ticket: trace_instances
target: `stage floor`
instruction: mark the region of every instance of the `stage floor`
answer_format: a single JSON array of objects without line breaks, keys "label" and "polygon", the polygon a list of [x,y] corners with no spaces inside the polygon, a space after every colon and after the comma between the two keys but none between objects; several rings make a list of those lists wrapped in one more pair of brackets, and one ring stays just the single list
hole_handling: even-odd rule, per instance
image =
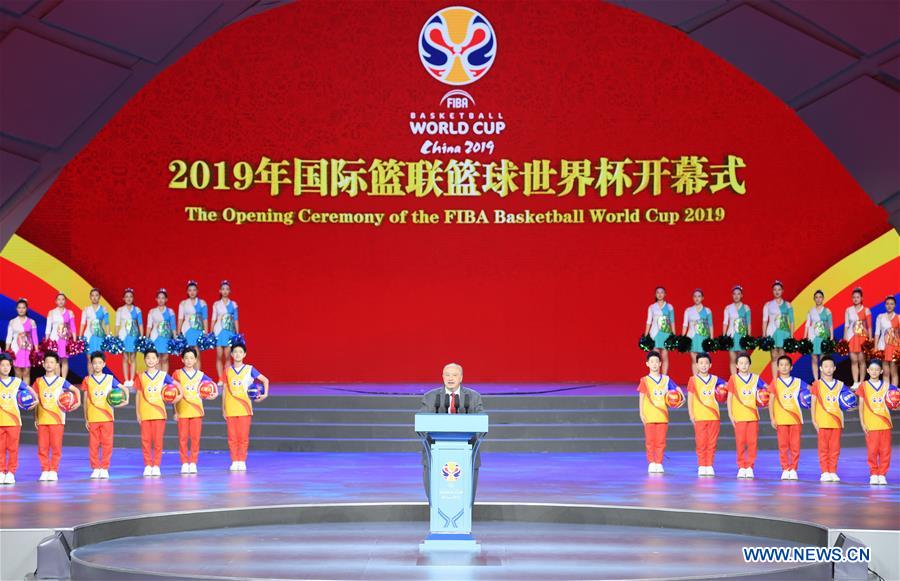
[{"label": "stage floor", "polygon": [[[143,463],[139,449],[115,449],[109,481],[90,480],[86,448],[65,447],[58,482],[38,482],[39,470],[35,446],[22,446],[16,486],[0,486],[0,529],[68,528],[80,524],[126,516],[177,511],[309,503],[394,502],[425,502],[419,454],[409,453],[307,453],[250,451],[247,473],[230,473],[228,453],[201,453],[198,475],[182,476],[177,452],[164,453],[161,478],[142,478]],[[761,451],[757,464],[755,481],[737,480],[733,453],[723,452],[716,457],[717,478],[697,478],[693,452],[667,452],[665,475],[647,475],[644,454],[635,452],[585,453],[484,453],[477,495],[478,501],[598,504],[749,514],[816,523],[831,528],[900,531],[900,448],[893,448],[895,462],[888,475],[889,486],[869,486],[865,449],[848,447],[842,451],[839,472],[842,483],[819,483],[818,457],[812,450],[803,450],[798,481],[780,481],[777,451]]]}]

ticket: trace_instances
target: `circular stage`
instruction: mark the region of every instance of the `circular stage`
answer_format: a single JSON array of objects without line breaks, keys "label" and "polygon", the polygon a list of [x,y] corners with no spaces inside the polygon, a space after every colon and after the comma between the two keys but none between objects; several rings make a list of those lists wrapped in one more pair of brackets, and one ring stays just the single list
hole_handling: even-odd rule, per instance
[{"label": "circular stage", "polygon": [[76,527],[72,554],[72,579],[202,578],[231,579],[257,578],[278,579],[679,579],[715,578],[770,579],[824,579],[830,577],[830,566],[762,563],[745,563],[741,549],[747,546],[823,546],[827,538],[827,529],[812,524],[738,515],[592,505],[506,504],[476,504],[474,533],[482,549],[477,553],[424,553],[418,546],[427,533],[427,504],[376,504],[300,505],[166,514],[116,520]]}]

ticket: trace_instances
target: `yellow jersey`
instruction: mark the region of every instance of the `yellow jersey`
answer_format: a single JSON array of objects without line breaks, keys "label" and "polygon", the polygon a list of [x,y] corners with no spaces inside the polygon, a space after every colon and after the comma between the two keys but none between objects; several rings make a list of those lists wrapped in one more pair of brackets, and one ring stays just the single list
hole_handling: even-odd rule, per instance
[{"label": "yellow jersey", "polygon": [[716,388],[725,382],[713,374],[709,374],[706,380],[697,375],[692,376],[688,381],[687,388],[688,392],[694,396],[691,399],[691,412],[695,421],[720,421],[720,410],[718,402],[715,398]]},{"label": "yellow jersey", "polygon": [[[641,410],[645,423],[668,423],[668,410],[666,400],[666,396],[669,390],[670,382],[669,377],[661,374],[658,380],[648,375],[641,378],[637,391],[644,395],[641,404]],[[671,387],[675,387],[673,383]]]},{"label": "yellow jersey", "polygon": [[243,365],[238,371],[233,365],[226,368],[226,379],[223,394],[224,417],[253,416],[252,402],[247,393],[247,389],[260,374],[250,365]]},{"label": "yellow jersey", "polygon": [[167,418],[167,411],[162,396],[162,390],[167,385],[173,384],[174,382],[171,376],[158,369],[154,376],[146,371],[139,375],[137,385],[137,403],[139,414],[141,421]]},{"label": "yellow jersey", "polygon": [[12,376],[7,378],[6,382],[0,379],[0,427],[22,426],[20,411],[17,402],[17,395],[22,382],[19,378]]},{"label": "yellow jersey", "polygon": [[861,384],[857,391],[864,425],[866,429],[875,431],[888,429],[892,429],[892,421],[891,416],[885,401],[888,394],[889,385],[882,380],[878,386],[873,385],[871,381],[867,380]]},{"label": "yellow jersey", "polygon": [[86,377],[80,388],[85,392],[84,404],[87,415],[87,421],[90,423],[100,423],[114,421],[114,414],[113,407],[108,403],[107,398],[110,391],[115,387],[119,387],[119,382],[111,375],[102,373],[99,377],[93,374]]},{"label": "yellow jersey", "polygon": [[756,398],[758,389],[762,389],[766,386],[761,380],[758,375],[751,373],[745,378],[738,373],[731,376],[727,384],[727,388],[732,396],[732,416],[735,422],[758,421],[759,417]]},{"label": "yellow jersey", "polygon": [[844,427],[844,418],[839,399],[845,384],[834,378],[830,387],[825,380],[820,379],[813,382],[811,387],[811,391],[816,400],[812,413],[816,423],[819,428],[827,428],[831,429]]},{"label": "yellow jersey", "polygon": [[205,413],[203,405],[203,401],[199,394],[199,385],[205,381],[212,381],[210,377],[198,370],[194,370],[194,374],[190,375],[183,369],[179,369],[174,372],[173,378],[181,385],[183,397],[179,402],[175,404],[175,410],[178,418],[190,418],[203,417]]},{"label": "yellow jersey", "polygon": [[792,425],[803,424],[802,412],[799,403],[799,393],[803,382],[798,378],[791,377],[789,381],[785,381],[782,377],[778,377],[773,384],[772,402],[773,418],[776,425]]}]

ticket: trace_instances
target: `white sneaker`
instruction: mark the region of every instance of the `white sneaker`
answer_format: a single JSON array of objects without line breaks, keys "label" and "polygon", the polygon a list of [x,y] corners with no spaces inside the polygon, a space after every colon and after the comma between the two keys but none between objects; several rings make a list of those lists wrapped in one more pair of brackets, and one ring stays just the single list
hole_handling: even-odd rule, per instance
[{"label": "white sneaker", "polygon": [[747,468],[746,471],[746,475],[745,477],[749,479],[753,479],[754,477],[754,473],[753,468]]},{"label": "white sneaker", "polygon": [[47,480],[50,481],[57,481],[58,479],[58,473],[55,471],[49,471],[48,473]]},{"label": "white sneaker", "polygon": [[238,467],[239,463],[237,462],[232,462],[232,463],[229,468],[230,471],[238,471],[239,469]]},{"label": "white sneaker", "polygon": [[820,477],[820,482],[830,482],[832,481],[831,474],[827,472],[823,472]]},{"label": "white sneaker", "polygon": [[880,479],[878,475],[872,474],[870,477],[869,484],[872,485],[876,485],[880,484]]},{"label": "white sneaker", "polygon": [[782,474],[781,475],[781,480],[790,480],[791,478],[790,474],[790,470],[783,470]]},{"label": "white sneaker", "polygon": [[0,484],[6,484],[6,477],[7,473],[3,472],[5,473],[0,473]]},{"label": "white sneaker", "polygon": [[107,469],[100,469],[100,474],[99,478],[102,479],[108,479],[110,478],[109,473]]},{"label": "white sneaker", "polygon": [[[237,463],[239,464],[238,469],[240,471],[247,471],[246,461],[242,461]],[[658,465],[658,471],[660,472],[664,471],[662,469],[662,464]]]},{"label": "white sneaker", "polygon": [[147,465],[144,470],[143,472],[143,476],[145,477],[149,477],[153,476],[153,467],[149,465]]},{"label": "white sneaker", "polygon": [[14,473],[10,472],[9,472],[5,474],[4,484],[11,485],[15,484],[15,480]]},{"label": "white sneaker", "polygon": [[744,468],[740,468],[737,474],[737,478],[746,478],[746,469]]},{"label": "white sneaker", "polygon": [[196,474],[198,473],[197,464],[195,463],[190,463],[190,467],[189,469],[191,474]]},{"label": "white sneaker", "polygon": [[100,470],[99,468],[93,470],[90,476],[91,479],[99,479],[100,477]]},{"label": "white sneaker", "polygon": [[707,472],[706,471],[706,467],[704,466],[699,466],[697,470],[697,475],[700,476],[706,476]]},{"label": "white sneaker", "polygon": [[882,475],[880,475],[878,484],[883,485],[887,485],[887,483],[886,476]]},{"label": "white sneaker", "polygon": [[152,476],[161,476],[161,471],[159,466],[153,466],[152,469]]},{"label": "white sneaker", "polygon": [[841,480],[839,476],[836,473],[832,472],[831,475],[831,481],[834,482],[840,482]]},{"label": "white sneaker", "polygon": [[707,466],[706,469],[706,475],[710,477],[716,476],[715,475],[714,466]]},{"label": "white sneaker", "polygon": [[48,479],[47,474],[48,476],[48,472],[46,471],[42,471],[40,477],[39,476],[39,481],[47,481]]},{"label": "white sneaker", "polygon": [[798,480],[798,476],[797,471],[792,469],[792,470],[789,471],[789,476],[791,480]]},{"label": "white sneaker", "polygon": [[189,474],[190,472],[190,464],[188,463],[183,463],[181,469],[181,474]]}]

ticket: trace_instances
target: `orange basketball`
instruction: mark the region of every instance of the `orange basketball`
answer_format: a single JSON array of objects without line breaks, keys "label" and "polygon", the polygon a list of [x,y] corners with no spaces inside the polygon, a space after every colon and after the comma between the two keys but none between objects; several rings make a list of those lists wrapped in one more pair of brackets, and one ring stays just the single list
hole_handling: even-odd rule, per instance
[{"label": "orange basketball", "polygon": [[685,399],[683,395],[680,391],[674,390],[669,390],[666,395],[666,402],[668,406],[672,408],[676,408],[681,407],[684,403]]},{"label": "orange basketball", "polygon": [[58,405],[64,412],[68,412],[72,411],[75,407],[76,403],[76,396],[72,391],[68,390],[63,390],[58,397],[57,401]]},{"label": "orange basketball", "polygon": [[170,384],[164,387],[161,395],[164,402],[169,403],[173,403],[178,395],[178,391],[175,386]]},{"label": "orange basketball", "polygon": [[900,408],[900,389],[890,389],[889,390],[885,399],[886,406],[891,410],[895,410]]},{"label": "orange basketball", "polygon": [[764,389],[757,390],[756,398],[758,407],[763,408],[769,405],[770,396],[769,391]]},{"label": "orange basketball", "polygon": [[199,386],[198,390],[199,394],[202,399],[207,400],[214,399],[218,395],[217,390],[216,384],[210,381],[203,381]]},{"label": "orange basketball", "polygon": [[725,385],[720,385],[716,387],[715,394],[715,398],[717,402],[724,403],[727,401],[728,391]]}]

